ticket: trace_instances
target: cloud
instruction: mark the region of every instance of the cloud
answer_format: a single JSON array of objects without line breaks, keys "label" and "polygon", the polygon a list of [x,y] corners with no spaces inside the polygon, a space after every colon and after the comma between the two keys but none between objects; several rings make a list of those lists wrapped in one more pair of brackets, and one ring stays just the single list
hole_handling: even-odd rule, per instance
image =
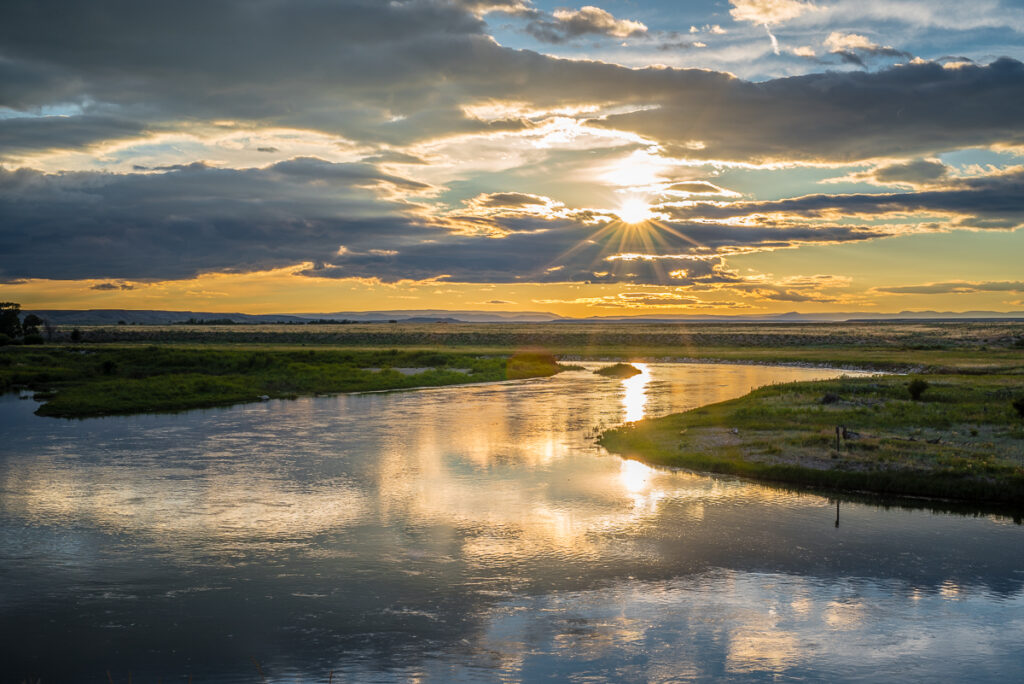
[{"label": "cloud", "polygon": [[26,169],[11,171],[0,168],[0,274],[5,279],[32,277],[64,279],[107,278],[139,280],[184,278],[211,271],[244,272],[330,258],[344,244],[355,250],[387,249],[391,240],[416,235],[421,229],[437,238],[442,231],[425,229],[411,206],[387,198],[396,187],[421,187],[418,183],[384,173],[368,164],[335,164],[313,159],[296,159],[259,169],[218,169],[199,163],[156,173],[116,174],[89,172],[48,174]]},{"label": "cloud", "polygon": [[[944,70],[940,64],[910,64],[873,73],[827,73],[749,83],[728,74],[697,69],[627,68],[602,62],[566,60],[498,45],[486,32],[486,24],[474,11],[520,3],[413,2],[270,0],[263,2],[182,0],[172,5],[146,6],[124,0],[73,3],[41,0],[0,3],[0,105],[22,111],[74,102],[91,121],[47,123],[68,132],[38,134],[47,145],[74,147],[185,122],[230,122],[251,128],[259,125],[316,131],[370,144],[401,146],[445,136],[528,129],[535,124],[516,115],[487,121],[467,115],[467,108],[483,102],[516,101],[541,110],[611,104],[622,113],[592,123],[638,134],[690,158],[737,160],[806,160],[849,161],[896,155],[909,157],[972,146],[1024,143],[1024,98],[1014,96],[1024,85],[1024,64],[1007,58],[986,65]],[[621,33],[631,25],[614,18],[601,25],[602,10],[595,8],[549,17],[562,37],[590,29]],[[776,21],[815,6],[790,2],[743,2],[733,8],[744,17]],[[705,146],[698,151],[685,146],[695,139]],[[11,132],[7,141],[32,138]],[[70,133],[75,125],[93,132]]]},{"label": "cloud", "polygon": [[751,22],[757,24],[775,24],[785,22],[818,9],[812,2],[806,2],[799,0],[729,0],[732,7],[730,14],[734,20]]},{"label": "cloud", "polygon": [[952,168],[937,159],[918,159],[879,165],[865,171],[858,171],[842,176],[821,181],[823,183],[866,183],[885,186],[894,185],[917,189],[942,185],[948,186],[957,182],[951,179]]},{"label": "cloud", "polygon": [[884,57],[909,58],[913,56],[910,52],[898,50],[890,46],[882,46],[875,43],[865,36],[852,33],[846,34],[834,31],[822,42],[832,54],[836,54],[845,62],[854,64],[866,68],[865,57]]},{"label": "cloud", "polygon": [[822,43],[832,52],[843,51],[849,51],[857,49],[871,50],[879,47],[864,36],[857,34],[844,34],[840,32],[833,31]]},{"label": "cloud", "polygon": [[[729,220],[746,219],[748,223],[758,223],[766,225],[786,225],[791,222],[807,225],[808,220],[838,221],[844,218],[885,218],[891,216],[917,217],[920,223],[929,223],[928,229],[937,231],[958,228],[1009,230],[1024,226],[1024,167],[1014,167],[992,175],[953,179],[943,183],[941,187],[914,192],[865,194],[817,194],[772,201],[739,201],[728,203],[691,203],[681,206],[666,206],[659,209],[677,221],[700,219],[709,220]],[[910,163],[881,168],[883,177],[889,173],[892,182],[909,182],[909,178],[939,173],[935,166]]]},{"label": "cloud", "polygon": [[922,160],[893,164],[879,167],[873,170],[872,177],[880,183],[919,185],[938,181],[946,177],[951,169],[940,161],[936,160]]},{"label": "cloud", "polygon": [[636,291],[593,297],[581,297],[570,299],[536,299],[532,302],[539,304],[583,304],[591,307],[615,309],[734,309],[750,308],[750,305],[741,302],[724,300],[705,301],[695,296],[676,291]]},{"label": "cloud", "polygon": [[[1014,96],[1024,88],[1024,63],[1003,57],[989,65],[946,69],[935,63],[906,64],[875,72],[831,72],[751,83],[711,73],[678,72],[657,77],[680,81],[680,89],[661,91],[657,107],[607,117],[593,125],[630,131],[669,145],[672,150],[685,157],[747,161],[792,160],[848,162],[879,157],[912,156],[972,146],[1024,143],[1024,98]],[[694,139],[704,144],[700,150],[691,149]]]},{"label": "cloud", "polygon": [[[955,66],[920,61],[867,73],[852,71],[747,81],[719,71],[659,67],[629,68],[593,60],[571,60],[503,47],[487,34],[486,17],[497,11],[548,25],[561,41],[580,36],[641,36],[647,27],[592,6],[546,14],[515,0],[414,0],[409,2],[281,0],[182,0],[172,5],[105,0],[83,3],[16,0],[0,4],[0,154],[10,158],[67,149],[90,151],[100,144],[133,139],[136,149],[74,162],[137,171],[125,174],[0,168],[0,276],[109,279],[180,278],[211,271],[246,271],[304,264],[308,276],[511,282],[573,281],[659,283],[697,287],[736,280],[716,259],[745,252],[878,239],[902,228],[870,224],[901,214],[904,228],[919,217],[920,229],[1012,229],[1022,223],[1022,172],[956,179],[932,156],[963,147],[1024,146],[1024,63],[1011,59]],[[577,179],[550,177],[606,159],[580,143],[584,134],[645,150],[676,165],[698,161],[871,162],[871,181],[915,187],[911,193],[810,195],[771,202],[721,202],[735,193],[703,180],[672,183],[667,172],[654,180],[666,197],[714,194],[717,201],[663,202],[658,208],[668,219],[650,230],[623,237],[606,211],[570,207],[554,198]],[[226,157],[238,166],[264,164],[253,151],[293,153],[285,138],[261,134],[273,130],[299,132],[334,150],[343,136],[354,163],[334,163],[304,156],[258,168],[226,168]],[[203,135],[247,135],[246,157],[162,150],[156,134]],[[733,2],[734,19],[770,25],[811,20],[818,6],[808,2]],[[530,138],[499,171],[476,174],[477,152],[550,129],[559,142]],[[861,59],[887,49],[858,33],[836,32],[833,45]],[[796,285],[777,285],[773,296],[810,296]],[[444,189],[416,179],[440,176],[452,186]]]},{"label": "cloud", "polygon": [[88,289],[100,291],[128,291],[136,289],[134,285],[127,283],[121,283],[106,282],[93,285]]},{"label": "cloud", "polygon": [[625,19],[618,19],[605,10],[594,6],[584,6],[578,10],[556,9],[550,17],[539,16],[527,25],[526,30],[537,39],[549,43],[562,43],[574,38],[586,35],[599,35],[617,38],[627,38],[645,34],[648,29],[643,23]]},{"label": "cloud", "polygon": [[502,13],[516,15],[525,14],[529,14],[535,11],[532,7],[532,3],[528,0],[454,0],[455,4],[469,11],[478,16],[483,16],[490,13]]},{"label": "cloud", "polygon": [[87,147],[98,143],[137,137],[146,133],[146,127],[143,123],[108,116],[88,115],[69,116],[33,116],[0,118],[0,157],[55,149]]},{"label": "cloud", "polygon": [[415,155],[406,153],[396,150],[385,150],[373,155],[363,158],[361,161],[368,163],[376,163],[403,164],[426,165],[428,161]]},{"label": "cloud", "polygon": [[515,192],[482,193],[469,202],[473,205],[485,208],[520,208],[533,206],[538,207],[547,207],[555,203],[550,198],[534,194]]},{"label": "cloud", "polygon": [[[737,285],[760,289],[762,296],[789,301],[811,301],[801,282],[780,283],[777,290],[747,280],[724,267],[723,256],[817,244],[838,244],[878,239],[910,230],[1010,229],[1024,222],[1024,168],[983,177],[954,179],[937,189],[921,192],[807,196],[771,201],[666,203],[655,208],[668,218],[640,230],[628,230],[606,213],[566,206],[545,196],[516,192],[484,193],[467,202],[467,210],[438,216],[417,205],[395,199],[397,191],[423,192],[428,187],[365,163],[343,164],[301,157],[262,168],[222,169],[199,163],[131,174],[86,172],[50,174],[25,169],[0,172],[0,278],[175,279],[207,272],[242,272],[309,264],[301,273],[315,277],[375,279],[381,281],[444,279],[456,282],[624,282],[700,286]],[[874,219],[901,218],[893,225],[870,225]],[[905,225],[906,217],[917,217],[917,224]]]},{"label": "cloud", "polygon": [[663,192],[667,194],[673,194],[687,196],[700,194],[705,195],[717,195],[733,197],[738,196],[738,193],[723,188],[707,181],[687,181],[674,183],[668,186]]},{"label": "cloud", "polygon": [[685,285],[734,282],[738,276],[722,268],[721,255],[787,248],[802,244],[829,244],[861,241],[887,236],[886,232],[849,226],[791,227],[786,228],[734,226],[711,223],[667,225],[644,234],[623,230],[622,224],[608,223],[592,227],[564,219],[520,218],[504,217],[499,223],[508,232],[498,239],[487,235],[460,234],[394,246],[396,254],[386,257],[347,253],[333,257],[321,266],[303,271],[308,276],[339,278],[360,277],[392,282],[404,279],[421,280],[440,278],[455,282],[485,283],[572,282],[612,283],[617,282]]},{"label": "cloud", "polygon": [[763,26],[771,42],[773,52],[778,56],[781,52],[778,39],[771,29],[771,25],[780,23],[794,19],[818,8],[812,3],[799,0],[729,0],[732,7],[730,14],[734,20],[751,22]]},{"label": "cloud", "polygon": [[985,282],[951,281],[916,285],[881,287],[873,288],[873,292],[896,294],[958,294],[988,292],[999,292],[1024,293],[1024,281],[991,281]]}]

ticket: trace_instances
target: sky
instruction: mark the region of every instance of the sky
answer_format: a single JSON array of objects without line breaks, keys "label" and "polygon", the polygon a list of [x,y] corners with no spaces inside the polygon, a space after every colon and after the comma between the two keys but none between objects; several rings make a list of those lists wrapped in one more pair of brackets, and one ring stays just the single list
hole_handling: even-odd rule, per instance
[{"label": "sky", "polygon": [[176,2],[7,0],[0,4],[0,297],[31,309],[116,308],[271,313],[435,308],[549,312],[572,316],[931,310],[1024,311],[1024,2],[941,0],[606,0],[595,6],[524,0],[180,0]]}]

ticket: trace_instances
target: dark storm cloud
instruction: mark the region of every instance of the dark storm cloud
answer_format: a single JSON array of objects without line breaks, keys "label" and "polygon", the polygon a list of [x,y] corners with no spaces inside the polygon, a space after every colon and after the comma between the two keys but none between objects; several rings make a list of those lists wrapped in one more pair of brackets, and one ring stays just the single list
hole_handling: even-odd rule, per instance
[{"label": "dark storm cloud", "polygon": [[418,237],[417,221],[409,216],[404,205],[379,199],[373,187],[420,185],[381,172],[366,164],[335,164],[313,159],[297,159],[260,169],[228,170],[195,164],[160,173],[118,175],[92,172],[45,174],[33,170],[0,171],[0,277],[8,281],[21,277],[59,278],[169,279],[187,277],[203,272],[256,270],[330,258],[342,244],[374,246]]},{"label": "dark storm cloud", "polygon": [[102,116],[83,115],[79,116],[56,116],[0,118],[0,160],[5,155],[40,151],[52,149],[85,147],[98,142],[135,137],[145,133],[145,126],[138,122]]},{"label": "dark storm cloud", "polygon": [[[876,157],[922,154],[969,146],[985,146],[999,141],[1024,143],[1024,64],[1004,57],[987,66],[964,66],[948,69],[933,63],[903,65],[876,72],[831,72],[752,83],[736,80],[716,82],[712,76],[694,91],[667,88],[656,109],[608,117],[599,124],[612,128],[623,128],[669,143],[679,144],[679,155],[746,160],[778,159],[850,161]],[[693,77],[683,72],[663,77],[683,80]],[[705,148],[693,153],[687,143],[701,142]]]},{"label": "dark storm cloud", "polygon": [[872,174],[875,180],[882,183],[893,183],[922,184],[936,181],[946,176],[950,169],[940,161],[928,160],[915,160],[909,162],[884,166],[874,170]]},{"label": "dark storm cloud", "polygon": [[68,3],[55,0],[9,0],[0,6],[0,105],[20,109],[72,102],[84,106],[87,114],[116,110],[122,119],[152,125],[163,122],[230,119],[243,122],[311,128],[364,141],[400,143],[452,133],[521,129],[530,124],[516,119],[483,123],[464,114],[462,105],[490,99],[508,99],[546,106],[593,102],[645,106],[650,109],[606,118],[597,124],[632,131],[678,146],[686,156],[751,160],[771,158],[851,160],[893,155],[910,156],[967,146],[1024,142],[1024,64],[1010,59],[946,69],[937,64],[910,64],[872,73],[827,73],[750,83],[719,72],[660,68],[630,69],[606,63],[564,60],[502,47],[485,34],[483,22],[464,5],[449,2],[301,1],[184,0],[172,4],[114,0]]},{"label": "dark storm cloud", "polygon": [[[695,218],[709,218],[721,220],[763,214],[781,214],[791,219],[834,219],[838,216],[884,216],[888,214],[953,214],[953,221],[937,228],[965,227],[987,229],[1013,229],[1024,224],[1024,169],[1017,168],[1001,174],[981,177],[958,179],[948,187],[918,192],[838,195],[818,194],[773,201],[736,202],[725,204],[702,203],[664,209],[677,220],[691,220]],[[905,179],[908,175],[920,177],[921,169],[904,165],[892,172],[896,177]],[[930,166],[925,169],[926,176],[938,170]]]}]

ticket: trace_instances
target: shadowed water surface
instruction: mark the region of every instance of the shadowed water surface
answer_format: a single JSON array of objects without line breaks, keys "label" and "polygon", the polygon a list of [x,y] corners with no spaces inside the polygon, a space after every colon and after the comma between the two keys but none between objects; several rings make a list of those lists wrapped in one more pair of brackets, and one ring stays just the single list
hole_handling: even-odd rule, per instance
[{"label": "shadowed water surface", "polygon": [[765,383],[835,376],[835,371],[735,365],[647,364],[642,375],[622,381],[583,371],[521,382],[271,402],[177,414],[62,421],[32,416],[33,402],[0,397],[0,627],[4,642],[0,682],[38,674],[48,681],[114,681],[187,681],[297,681],[337,681],[624,680],[628,681],[824,679],[834,681],[1021,680],[1024,676],[1024,529],[1004,517],[952,515],[843,502],[838,528],[834,500],[728,479],[659,470],[609,455],[593,443],[594,429],[734,397]]}]

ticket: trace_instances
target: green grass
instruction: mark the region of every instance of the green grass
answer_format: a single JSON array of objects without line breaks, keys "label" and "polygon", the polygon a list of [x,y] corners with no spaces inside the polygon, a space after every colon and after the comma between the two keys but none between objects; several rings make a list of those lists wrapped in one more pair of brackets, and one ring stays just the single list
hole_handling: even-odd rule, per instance
[{"label": "green grass", "polygon": [[[601,443],[612,452],[656,464],[811,486],[906,496],[923,496],[1024,506],[1024,422],[1011,403],[1024,393],[1024,378],[1018,375],[997,374],[981,375],[927,375],[929,386],[918,402],[911,399],[906,375],[795,383],[766,387],[734,400],[617,428],[602,434]],[[845,426],[848,437],[836,443],[836,426]]]},{"label": "green grass", "polygon": [[[153,411],[170,411],[254,401],[263,396],[277,398],[344,392],[399,389],[547,376],[565,370],[550,355],[527,353],[508,356],[488,356],[437,351],[364,350],[350,351],[332,350],[187,348],[159,345],[123,347],[93,346],[79,347],[9,347],[0,352],[0,391],[21,388],[35,389],[45,402],[36,412],[43,416],[80,417]],[[426,369],[414,374],[405,374],[397,369]]]}]

